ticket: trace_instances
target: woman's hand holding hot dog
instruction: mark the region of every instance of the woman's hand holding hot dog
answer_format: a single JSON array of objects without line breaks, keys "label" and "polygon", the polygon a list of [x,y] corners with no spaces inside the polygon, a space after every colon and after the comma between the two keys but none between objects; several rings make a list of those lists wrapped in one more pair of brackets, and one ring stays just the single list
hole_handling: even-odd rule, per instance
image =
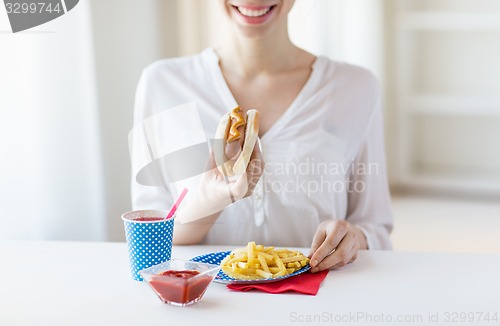
[{"label": "woman's hand holding hot dog", "polygon": [[[260,149],[257,145],[257,141],[259,130],[259,112],[256,110],[249,110],[245,112],[238,106],[222,118],[216,131],[211,166],[214,175],[211,180],[217,180],[219,187],[222,193],[218,196],[227,200],[228,194],[231,200],[228,204],[234,202],[252,194],[253,191],[263,172],[264,166]],[[225,183],[228,187],[223,187]]]},{"label": "woman's hand holding hot dog", "polygon": [[[176,237],[174,234],[174,243],[181,244],[189,244],[177,242],[175,238],[182,239],[189,239],[190,243],[197,243],[201,241],[220,214],[227,206],[241,199],[251,195],[264,170],[264,164],[261,151],[257,143],[259,123],[258,110],[249,110],[246,114],[238,107],[230,113],[224,116],[217,130],[215,140],[209,160],[210,169],[202,175],[199,185],[189,202],[178,210],[176,219],[181,223],[176,226]],[[187,232],[189,236],[182,235]]]},{"label": "woman's hand holding hot dog", "polygon": [[253,154],[253,151],[256,145],[259,131],[259,111],[252,109],[245,112],[238,106],[229,113],[224,116],[221,120],[216,131],[213,149],[215,161],[221,173],[225,176],[230,178],[244,174]]}]

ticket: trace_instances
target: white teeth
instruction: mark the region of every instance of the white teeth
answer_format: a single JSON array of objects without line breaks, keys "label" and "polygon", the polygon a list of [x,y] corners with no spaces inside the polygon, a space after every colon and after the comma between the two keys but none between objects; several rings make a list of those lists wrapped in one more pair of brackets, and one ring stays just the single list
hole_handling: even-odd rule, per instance
[{"label": "white teeth", "polygon": [[271,7],[259,10],[252,10],[242,7],[237,7],[237,8],[242,15],[250,17],[257,17],[262,16],[266,14],[270,11]]}]

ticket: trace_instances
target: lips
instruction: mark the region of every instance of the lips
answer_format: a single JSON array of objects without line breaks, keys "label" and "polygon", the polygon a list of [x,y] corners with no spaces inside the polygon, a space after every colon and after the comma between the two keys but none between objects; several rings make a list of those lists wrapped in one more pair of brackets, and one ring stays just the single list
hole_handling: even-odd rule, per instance
[{"label": "lips", "polygon": [[261,6],[245,5],[232,5],[237,15],[241,21],[247,24],[260,24],[266,22],[273,12],[276,5]]},{"label": "lips", "polygon": [[259,17],[264,15],[268,13],[273,7],[273,6],[262,7],[256,8],[255,7],[251,8],[242,6],[240,6],[235,8],[243,15],[247,17]]}]

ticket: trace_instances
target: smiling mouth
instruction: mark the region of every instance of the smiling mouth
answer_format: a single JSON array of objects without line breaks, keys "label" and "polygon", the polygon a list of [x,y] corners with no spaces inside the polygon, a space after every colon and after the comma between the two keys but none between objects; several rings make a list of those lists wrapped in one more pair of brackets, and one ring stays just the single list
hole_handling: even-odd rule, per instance
[{"label": "smiling mouth", "polygon": [[247,7],[241,6],[232,6],[235,8],[239,11],[240,14],[247,17],[260,17],[265,15],[272,11],[276,5],[272,5],[272,6],[256,9],[251,9]]}]

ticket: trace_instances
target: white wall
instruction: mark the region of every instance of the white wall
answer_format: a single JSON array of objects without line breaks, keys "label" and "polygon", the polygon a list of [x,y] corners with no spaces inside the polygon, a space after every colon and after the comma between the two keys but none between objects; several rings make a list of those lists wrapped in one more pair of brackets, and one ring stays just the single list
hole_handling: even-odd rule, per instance
[{"label": "white wall", "polygon": [[[41,239],[102,240],[106,239],[100,143],[100,131],[97,122],[96,94],[91,35],[89,28],[90,10],[87,2],[83,2],[71,12],[49,23],[20,34],[0,33],[0,212],[0,239]],[[9,31],[10,27],[4,10],[0,10],[0,30]]]},{"label": "white wall", "polygon": [[387,98],[391,100],[389,115],[393,118],[388,129],[391,134],[390,168],[395,185],[411,191],[432,191],[444,194],[458,193],[472,197],[479,196],[486,197],[500,195],[500,148],[497,143],[500,136],[500,31],[498,23],[500,19],[500,3],[495,0],[447,0],[439,1],[423,0],[387,1],[387,41],[388,69]]},{"label": "white wall", "polygon": [[130,187],[130,158],[128,150],[128,134],[132,127],[133,108],[136,86],[143,68],[157,59],[177,55],[176,36],[177,17],[175,1],[151,0],[141,0],[140,4],[133,0],[91,0],[97,77],[99,116],[102,139],[102,152],[105,177],[105,194],[107,225],[107,235],[110,240],[124,240],[123,226],[120,216],[131,208]]},{"label": "white wall", "polygon": [[383,0],[298,0],[292,10],[290,17],[290,34],[293,42],[317,55],[325,55],[335,60],[343,61],[369,68],[383,83],[384,80],[384,59]]}]

